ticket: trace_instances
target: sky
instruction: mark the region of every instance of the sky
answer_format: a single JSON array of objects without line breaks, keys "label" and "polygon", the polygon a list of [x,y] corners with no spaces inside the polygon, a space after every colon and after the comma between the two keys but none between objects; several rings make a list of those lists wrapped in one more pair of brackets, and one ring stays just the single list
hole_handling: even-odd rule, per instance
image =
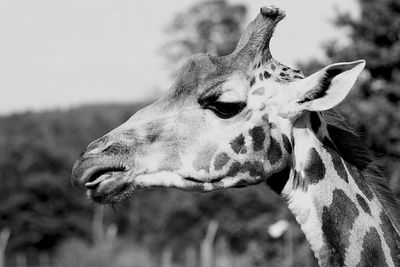
[{"label": "sky", "polygon": [[[169,88],[172,82],[169,78],[168,65],[160,53],[160,48],[168,39],[164,30],[176,14],[188,8],[200,0],[182,0],[154,1],[122,0],[117,1],[105,0],[71,0],[65,1],[43,0],[1,0],[0,5],[0,115],[33,110],[63,109],[91,103],[128,102],[141,101]],[[248,20],[254,19],[261,6],[273,4],[285,9],[288,16],[279,24],[271,43],[271,50],[274,57],[286,65],[293,66],[298,62],[313,58],[324,57],[321,45],[329,40],[336,39],[346,42],[346,32],[335,28],[331,23],[338,10],[347,11],[356,17],[359,11],[356,0],[309,0],[305,1],[291,0],[253,0],[249,1],[227,0],[233,3],[246,3],[248,7]]]}]

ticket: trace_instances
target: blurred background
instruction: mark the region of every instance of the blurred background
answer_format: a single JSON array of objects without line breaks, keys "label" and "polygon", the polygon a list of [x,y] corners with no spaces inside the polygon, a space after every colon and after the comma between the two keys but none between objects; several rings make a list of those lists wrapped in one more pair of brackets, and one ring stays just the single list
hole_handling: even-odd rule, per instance
[{"label": "blurred background", "polygon": [[76,157],[90,141],[101,136],[129,118],[133,113],[161,96],[171,84],[182,61],[191,54],[205,52],[215,55],[225,55],[233,50],[246,24],[255,17],[261,6],[275,4],[287,10],[287,18],[280,23],[271,44],[272,55],[281,62],[301,69],[308,75],[325,65],[335,62],[367,59],[368,65],[351,94],[339,108],[382,164],[398,199],[400,195],[400,30],[400,0],[333,0],[217,1],[182,0],[166,1],[132,1],[86,0],[54,1],[50,0],[18,1],[4,0],[0,4],[0,267],[74,267],[99,266],[142,267],[317,266],[304,237],[284,203],[275,195],[262,186],[204,194],[183,192],[175,190],[149,190],[137,193],[130,199],[116,206],[96,205],[87,200],[83,193],[74,191],[70,182],[70,171]]}]

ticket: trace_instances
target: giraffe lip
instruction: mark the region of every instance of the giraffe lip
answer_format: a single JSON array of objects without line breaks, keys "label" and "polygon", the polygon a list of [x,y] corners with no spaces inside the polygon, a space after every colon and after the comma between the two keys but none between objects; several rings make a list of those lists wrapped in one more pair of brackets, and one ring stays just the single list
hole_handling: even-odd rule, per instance
[{"label": "giraffe lip", "polygon": [[86,184],[85,182],[85,187],[90,190],[94,190],[104,181],[109,179],[117,173],[121,173],[126,171],[125,167],[121,166],[116,166],[118,167],[108,167],[100,169],[98,169],[88,176]]}]

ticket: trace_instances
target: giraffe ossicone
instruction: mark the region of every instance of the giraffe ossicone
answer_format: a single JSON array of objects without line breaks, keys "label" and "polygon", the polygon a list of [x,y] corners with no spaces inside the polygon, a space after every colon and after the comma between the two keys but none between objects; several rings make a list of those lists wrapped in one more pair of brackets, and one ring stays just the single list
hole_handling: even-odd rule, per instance
[{"label": "giraffe ossicone", "polygon": [[283,197],[302,228],[321,266],[400,266],[400,240],[398,232],[400,219],[398,205],[380,177],[372,167],[371,161],[355,136],[332,109],[345,98],[366,64],[364,60],[329,65],[309,77],[278,62],[270,54],[269,43],[277,23],[285,17],[285,13],[276,7],[264,7],[246,29],[233,53],[222,58],[203,54],[192,56],[181,69],[174,83],[167,93],[156,102],[133,115],[129,120],[99,139],[92,142],[78,159],[73,167],[72,180],[74,185],[86,188],[88,194],[93,200],[104,203],[117,202],[127,198],[136,190],[154,187],[168,187],[205,192],[233,187],[241,187],[264,183]]}]

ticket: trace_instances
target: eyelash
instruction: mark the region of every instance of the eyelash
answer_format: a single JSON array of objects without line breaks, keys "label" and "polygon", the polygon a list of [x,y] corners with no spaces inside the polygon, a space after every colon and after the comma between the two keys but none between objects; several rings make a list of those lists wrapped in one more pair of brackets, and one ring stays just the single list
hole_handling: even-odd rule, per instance
[{"label": "eyelash", "polygon": [[214,114],[223,119],[228,119],[233,117],[240,113],[244,108],[245,108],[246,104],[245,102],[226,102],[218,101],[219,96],[212,96],[204,100],[199,100],[199,104],[205,109],[208,109],[214,112]]}]

